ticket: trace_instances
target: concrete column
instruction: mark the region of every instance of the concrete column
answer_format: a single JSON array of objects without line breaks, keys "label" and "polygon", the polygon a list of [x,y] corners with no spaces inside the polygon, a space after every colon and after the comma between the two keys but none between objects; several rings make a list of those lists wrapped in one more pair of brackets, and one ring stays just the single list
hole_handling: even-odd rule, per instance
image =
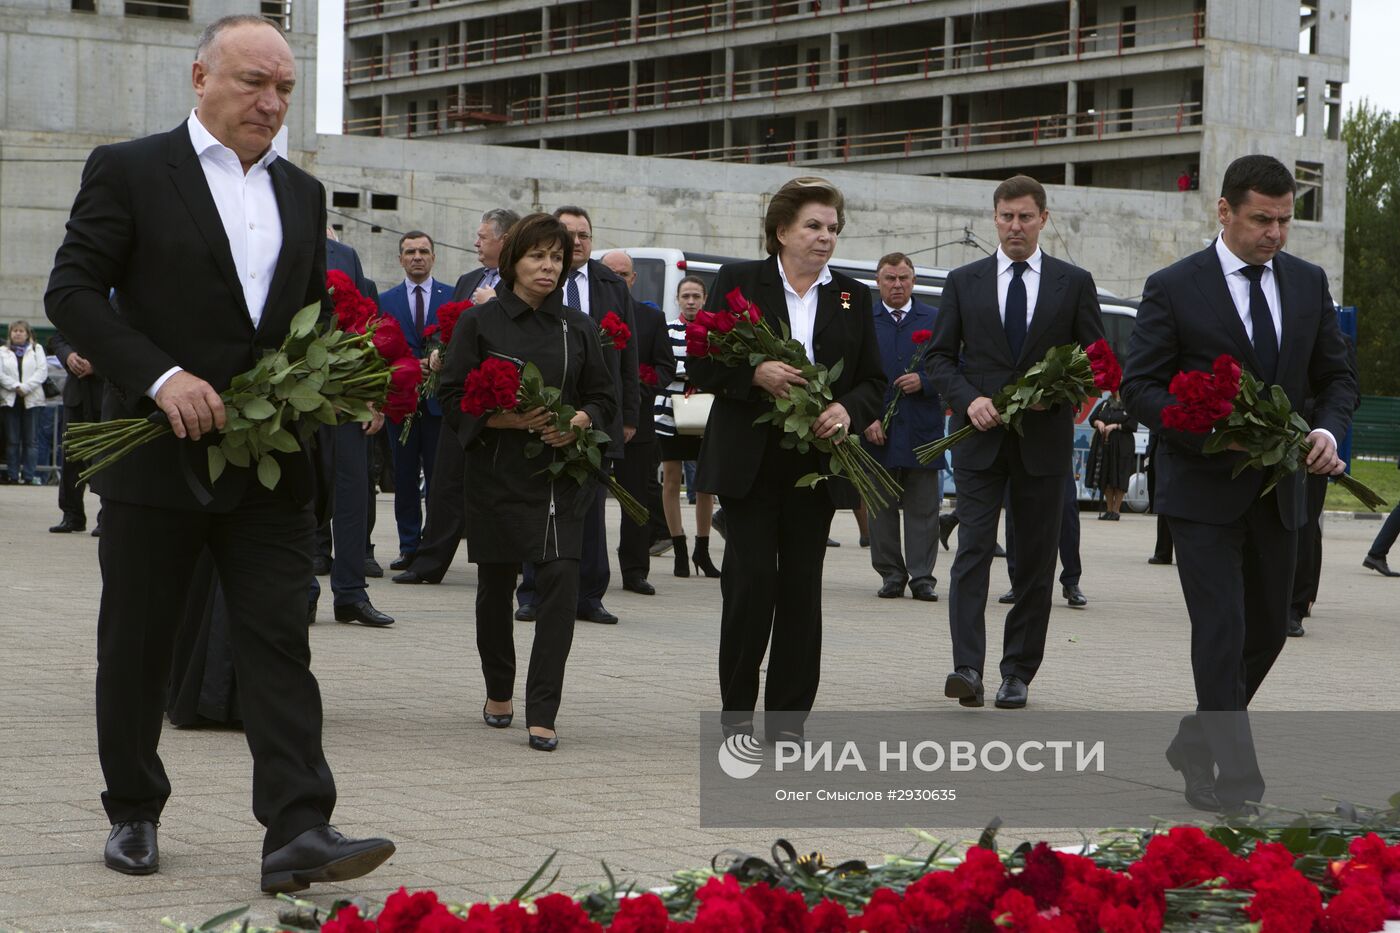
[{"label": "concrete column", "polygon": [[[724,65],[726,76],[725,80],[724,95],[726,100],[732,99],[734,92],[735,53],[732,46],[726,46],[724,53]],[[732,8],[732,0],[729,7]]]},{"label": "concrete column", "polygon": [[629,34],[632,41],[637,42],[639,34],[640,0],[631,0],[630,19],[630,27]]},{"label": "concrete column", "polygon": [[940,135],[947,145],[955,145],[955,135],[951,126],[953,118],[953,95],[942,95],[942,114],[941,123],[942,131]]},{"label": "concrete column", "polygon": [[551,12],[551,7],[544,5],[541,9],[541,51],[545,51],[550,48]]},{"label": "concrete column", "polygon": [[1068,186],[1072,186],[1076,184],[1075,179],[1075,164],[1072,162],[1066,162],[1064,166],[1065,178],[1064,184]]},{"label": "concrete column", "polygon": [[390,100],[388,94],[380,94],[380,135],[384,135],[390,132],[392,127],[389,121],[391,116],[390,107]]},{"label": "concrete column", "polygon": [[637,156],[637,132],[634,128],[627,131],[627,154],[630,156]]},{"label": "concrete column", "polygon": [[1080,0],[1069,0],[1068,23],[1069,38],[1070,44],[1069,52],[1071,55],[1075,54],[1077,46],[1077,37],[1081,19]]},{"label": "concrete column", "polygon": [[723,24],[725,28],[732,27],[735,21],[736,0],[726,0],[725,5],[725,23]]},{"label": "concrete column", "polygon": [[833,86],[837,84],[839,77],[839,70],[840,40],[839,33],[833,31],[829,37],[827,84]]},{"label": "concrete column", "polygon": [[636,106],[637,98],[638,64],[635,58],[630,58],[628,65],[628,109],[632,109]]},{"label": "concrete column", "polygon": [[817,158],[835,158],[839,156],[839,151],[835,143],[830,141],[836,132],[837,126],[836,107],[827,107],[825,114],[825,129],[822,135],[829,140],[822,151],[818,149]]},{"label": "concrete column", "polygon": [[733,147],[733,123],[731,118],[725,117],[722,122],[723,128],[722,146],[726,151],[726,159],[728,156],[727,150]]},{"label": "concrete column", "polygon": [[539,117],[542,121],[548,117],[548,105],[550,92],[549,83],[549,74],[545,72],[541,72],[540,77],[540,112]]}]

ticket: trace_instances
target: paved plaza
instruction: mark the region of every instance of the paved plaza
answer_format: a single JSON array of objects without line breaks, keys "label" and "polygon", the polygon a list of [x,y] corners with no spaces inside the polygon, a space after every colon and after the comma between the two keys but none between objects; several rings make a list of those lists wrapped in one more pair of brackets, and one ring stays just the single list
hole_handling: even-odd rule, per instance
[{"label": "paved plaza", "polygon": [[[834,859],[908,852],[918,841],[906,830],[718,830],[699,827],[697,711],[716,709],[719,580],[672,578],[670,554],[653,561],[654,598],[622,592],[616,566],[606,605],[622,618],[617,627],[578,623],[553,755],[528,750],[522,715],[509,731],[482,724],[483,687],[471,619],[475,574],[463,548],[443,585],[413,587],[371,580],[370,597],[399,623],[384,631],[334,623],[327,593],[310,639],[325,706],[324,744],[340,790],[335,822],[350,835],[389,835],[399,844],[394,859],[366,879],[312,889],[319,904],[350,894],[380,900],[398,886],[433,889],[452,902],[507,897],[557,848],[560,891],[602,879],[601,861],[620,877],[654,886],[675,869],[701,866],[729,847],[763,855],[779,834]],[[252,904],[256,918],[271,920],[277,904],[256,889],[262,831],[249,812],[251,763],[242,733],[229,729],[165,730],[161,751],[175,789],[160,827],[161,872],[141,879],[105,870],[100,855],[108,827],[100,805],[93,705],[96,618],[100,587],[94,538],[46,533],[59,516],[53,488],[0,488],[0,930],[157,930],[162,916],[195,923],[236,905]],[[1181,710],[1193,706],[1186,617],[1174,568],[1149,566],[1155,519],[1131,514],[1110,524],[1085,513],[1082,551],[1089,608],[1075,611],[1056,598],[1045,664],[1030,691],[1034,709]],[[819,710],[935,710],[961,714],[940,692],[951,661],[946,604],[874,598],[879,584],[849,513],[839,514],[826,564],[824,660]],[[1394,706],[1391,685],[1400,655],[1400,585],[1359,566],[1377,523],[1338,516],[1327,519],[1322,593],[1304,639],[1291,639],[1253,706],[1257,709],[1384,709]],[[383,563],[394,555],[391,498],[381,497],[375,540]],[[517,625],[519,713],[532,627]],[[924,827],[943,839],[974,838],[978,827]],[[987,620],[995,652],[1005,608],[992,603]],[[950,552],[939,552],[938,593],[946,598]],[[1007,588],[1004,561],[995,562],[992,597]],[[960,715],[1013,716],[988,707]],[[618,513],[610,504],[610,537],[615,545]],[[1061,830],[1047,837],[1073,843],[1078,834]]]}]

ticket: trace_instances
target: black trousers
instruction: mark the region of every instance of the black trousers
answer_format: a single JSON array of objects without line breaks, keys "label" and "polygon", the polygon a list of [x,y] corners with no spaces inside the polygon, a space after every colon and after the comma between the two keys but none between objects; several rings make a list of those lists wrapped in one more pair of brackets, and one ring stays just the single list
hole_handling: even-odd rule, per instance
[{"label": "black trousers", "polygon": [[728,524],[721,579],[722,605],[719,658],[721,700],[727,721],[748,721],[757,704],[760,671],[766,650],[769,654],[764,697],[769,732],[799,728],[804,717],[782,717],[783,712],[804,714],[812,708],[820,679],[822,628],[822,570],[834,507],[825,488],[795,488],[795,480],[818,469],[817,456],[779,448],[776,432],[772,432],[759,474],[748,496],[720,498]]},{"label": "black trousers", "polygon": [[[368,515],[367,511],[369,476],[366,468],[368,443],[362,424],[354,422],[336,426],[323,425],[317,429],[322,455],[331,458],[330,471],[333,477],[331,517],[316,532],[317,553],[331,558],[330,582],[335,605],[352,605],[367,599],[365,568]],[[320,596],[320,582],[312,576],[310,601],[315,602]]]},{"label": "black trousers", "polygon": [[[1176,561],[1191,625],[1191,656],[1198,711],[1245,711],[1286,642],[1287,618],[1297,551],[1297,532],[1285,529],[1279,518],[1275,491],[1255,501],[1240,519],[1222,526],[1169,517],[1176,553]],[[1214,762],[1218,770],[1216,794],[1224,805],[1260,800],[1265,789],[1249,734],[1247,716],[1188,717],[1183,722],[1174,742],[1186,752]]]},{"label": "black trousers", "polygon": [[[86,521],[84,500],[83,496],[87,483],[78,479],[78,475],[87,465],[86,461],[81,461],[67,457],[65,450],[62,465],[58,498],[58,505],[64,517],[69,518],[80,524]],[[100,419],[91,416],[88,405],[63,406],[63,420],[65,425],[81,423]]]},{"label": "black trousers", "polygon": [[[526,682],[526,725],[553,729],[561,700],[565,668],[573,637],[579,573],[578,560],[560,559],[534,565],[535,571],[537,617]],[[513,698],[516,668],[513,628],[512,595],[521,566],[509,563],[479,563],[476,603],[477,643],[489,700],[506,701]]]},{"label": "black trousers", "polygon": [[[602,600],[610,581],[610,570],[607,555],[605,512],[608,488],[600,482],[595,488],[595,500],[584,516],[582,532],[582,551],[578,566],[579,579],[576,591],[576,613],[582,615],[603,607]],[[527,562],[522,565],[521,579],[516,591],[518,603],[522,606],[534,605],[537,601],[537,588],[534,563]],[[604,459],[604,467],[610,469],[611,461]]]},{"label": "black trousers", "polygon": [[1328,486],[1328,476],[1308,474],[1304,477],[1307,500],[1307,523],[1298,532],[1297,557],[1291,603],[1293,609],[1301,618],[1309,614],[1311,605],[1317,598],[1319,590],[1322,555],[1322,537],[1321,518]]},{"label": "black trousers", "polygon": [[[1082,563],[1080,557],[1080,541],[1081,529],[1076,487],[1073,472],[1066,474],[1064,499],[1062,504],[1061,521],[1058,549],[1061,571],[1059,579],[1063,586],[1078,586],[1082,577]],[[1015,523],[1007,501],[1006,506],[1008,510],[1005,526],[1008,577],[1012,590],[1016,591]]]},{"label": "black trousers", "polygon": [[[1002,677],[1015,676],[1030,684],[1042,662],[1047,634],[1066,480],[1064,473],[1034,477],[1025,471],[1019,449],[1020,438],[1008,432],[994,463],[987,470],[954,469],[957,496],[956,514],[959,520],[958,549],[950,573],[949,614],[955,667],[968,667],[983,673],[986,650],[985,614],[991,566],[1003,499],[1009,501],[1009,514],[1016,527],[1014,549],[1016,601],[1006,618],[1000,672]],[[1012,542],[1008,539],[1008,555],[1012,554]]]},{"label": "black trousers", "polygon": [[336,799],[335,785],[321,748],[322,707],[318,684],[311,672],[305,606],[311,571],[314,525],[313,513],[253,482],[237,510],[222,514],[162,509],[104,500],[99,554],[103,583],[98,625],[97,719],[99,755],[107,785],[102,800],[110,821],[157,820],[172,789],[157,751],[166,704],[174,639],[197,560],[206,547],[211,551],[227,600],[231,646],[245,730],[253,761],[253,813],[266,830],[263,853],[272,852],[305,830],[328,822]]},{"label": "black trousers", "polygon": [[437,446],[433,471],[434,479],[427,496],[427,512],[421,544],[408,569],[427,579],[440,581],[452,564],[465,530],[465,454],[455,435],[447,433]]},{"label": "black trousers", "polygon": [[[659,464],[658,444],[653,440],[625,445],[625,458],[617,463],[615,475],[622,487],[639,502],[649,507],[653,497],[653,487],[657,487],[656,475]],[[617,551],[621,574],[624,580],[632,578],[647,578],[650,567],[649,547],[653,539],[649,525],[638,525],[624,514],[621,521]],[[659,501],[659,490],[654,498]]]}]

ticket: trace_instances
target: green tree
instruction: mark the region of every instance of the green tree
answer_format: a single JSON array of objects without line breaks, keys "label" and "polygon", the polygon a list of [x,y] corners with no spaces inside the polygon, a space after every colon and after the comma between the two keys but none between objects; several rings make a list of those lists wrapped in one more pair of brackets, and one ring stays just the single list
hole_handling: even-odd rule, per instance
[{"label": "green tree", "polygon": [[1400,120],[1390,113],[1376,109],[1364,99],[1349,111],[1341,133],[1348,147],[1344,275],[1345,293],[1342,302],[1359,308],[1358,363],[1363,394],[1400,395]]}]

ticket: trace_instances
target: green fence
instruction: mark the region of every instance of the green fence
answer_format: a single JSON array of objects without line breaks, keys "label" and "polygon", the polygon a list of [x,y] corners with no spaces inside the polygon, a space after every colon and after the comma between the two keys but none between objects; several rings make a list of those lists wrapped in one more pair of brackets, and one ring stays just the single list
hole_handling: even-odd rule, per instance
[{"label": "green fence", "polygon": [[1353,418],[1353,456],[1363,456],[1381,458],[1400,458],[1400,398],[1380,396],[1363,396],[1361,403]]}]

